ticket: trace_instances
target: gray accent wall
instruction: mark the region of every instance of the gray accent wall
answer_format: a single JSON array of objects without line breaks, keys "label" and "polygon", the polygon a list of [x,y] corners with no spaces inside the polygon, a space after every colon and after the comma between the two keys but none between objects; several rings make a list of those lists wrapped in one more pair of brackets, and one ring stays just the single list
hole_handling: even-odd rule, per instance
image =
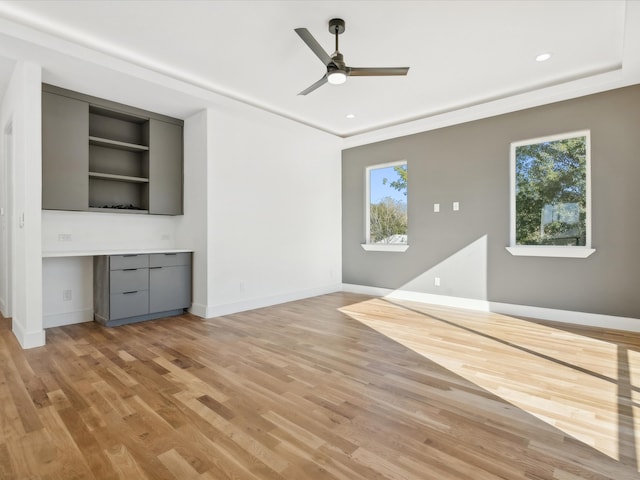
[{"label": "gray accent wall", "polygon": [[[640,85],[629,87],[344,150],[342,158],[342,217],[343,283],[523,305],[636,318],[640,318]],[[511,142],[586,129],[591,131],[592,243],[597,252],[585,259],[571,258],[515,257],[508,252],[510,203],[509,150]],[[363,251],[360,244],[365,242],[365,170],[367,166],[405,159],[408,164],[408,251],[401,253]],[[433,213],[433,203],[440,203],[440,213]],[[454,212],[451,205],[460,201],[460,211]],[[434,287],[434,277],[440,277],[441,287]]]}]

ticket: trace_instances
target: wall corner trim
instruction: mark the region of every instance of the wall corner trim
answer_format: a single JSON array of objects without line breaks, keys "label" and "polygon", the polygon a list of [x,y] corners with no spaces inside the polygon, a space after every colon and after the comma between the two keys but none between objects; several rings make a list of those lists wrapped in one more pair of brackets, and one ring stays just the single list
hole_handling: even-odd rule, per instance
[{"label": "wall corner trim", "polygon": [[523,305],[510,304],[477,299],[473,299],[430,294],[426,293],[350,284],[343,284],[342,288],[344,292],[358,293],[393,299],[404,300],[443,306],[489,312],[563,323],[640,333],[640,318],[623,317],[601,314],[547,308]]},{"label": "wall corner trim", "polygon": [[15,321],[15,317],[12,321],[12,331],[14,335],[23,349],[28,349],[43,346],[45,345],[45,333],[44,329],[38,331],[28,332],[24,331],[20,323]]},{"label": "wall corner trim", "polygon": [[192,303],[192,306],[188,309],[189,313],[190,313],[201,318],[208,318],[207,313],[207,306],[202,304],[196,303]]}]

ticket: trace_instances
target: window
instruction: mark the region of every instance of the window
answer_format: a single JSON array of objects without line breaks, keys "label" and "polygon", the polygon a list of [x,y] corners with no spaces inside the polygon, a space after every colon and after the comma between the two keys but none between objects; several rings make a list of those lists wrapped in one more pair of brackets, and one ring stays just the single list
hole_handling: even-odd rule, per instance
[{"label": "window", "polygon": [[407,161],[401,161],[367,167],[366,172],[366,244],[362,245],[365,250],[395,251],[399,252],[404,251],[408,248],[407,233]]},{"label": "window", "polygon": [[511,143],[511,241],[508,250],[515,255],[585,257],[592,254],[590,234],[590,139],[589,130]]}]

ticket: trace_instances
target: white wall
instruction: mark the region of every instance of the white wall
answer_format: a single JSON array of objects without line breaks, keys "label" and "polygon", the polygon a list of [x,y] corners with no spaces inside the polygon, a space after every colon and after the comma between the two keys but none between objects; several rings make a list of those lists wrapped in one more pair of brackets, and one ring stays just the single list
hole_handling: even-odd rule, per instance
[{"label": "white wall", "polygon": [[13,270],[12,301],[12,329],[21,345],[25,348],[43,345],[45,340],[44,331],[42,327],[42,292],[39,287],[42,283],[41,238],[41,68],[37,65],[27,62],[18,62],[15,68],[0,109],[0,123],[3,129],[11,122],[13,131],[14,168],[13,203],[15,214],[8,228],[14,240],[11,254]]},{"label": "white wall", "polygon": [[192,305],[191,312],[202,317],[207,317],[208,293],[208,277],[210,268],[207,244],[209,223],[207,217],[209,209],[209,204],[213,195],[208,186],[210,169],[208,168],[209,158],[213,153],[209,147],[207,129],[208,119],[210,115],[207,110],[203,110],[186,119],[184,125],[184,215],[178,218],[178,227],[176,231],[176,241],[180,248],[193,250],[193,264]]},{"label": "white wall", "polygon": [[208,110],[209,167],[207,191],[211,196],[208,216],[208,247],[209,263],[207,316],[219,315],[339,290],[341,281],[341,139],[280,117],[243,105]]},{"label": "white wall", "polygon": [[11,303],[12,281],[11,258],[13,239],[13,228],[10,232],[13,215],[13,186],[14,182],[13,175],[13,154],[14,150],[12,118],[6,118],[0,126],[2,135],[0,157],[1,166],[0,171],[0,312],[6,318],[11,317]]},{"label": "white wall", "polygon": [[44,210],[42,214],[42,252],[62,252],[96,250],[121,250],[141,248],[157,249],[168,248],[175,248],[176,240],[177,217],[156,215],[58,211]]},{"label": "white wall", "polygon": [[[43,328],[47,328],[76,323],[93,321],[93,257],[63,257],[61,258],[43,258],[42,262],[43,276]],[[66,291],[70,292],[68,296],[64,296]]]}]

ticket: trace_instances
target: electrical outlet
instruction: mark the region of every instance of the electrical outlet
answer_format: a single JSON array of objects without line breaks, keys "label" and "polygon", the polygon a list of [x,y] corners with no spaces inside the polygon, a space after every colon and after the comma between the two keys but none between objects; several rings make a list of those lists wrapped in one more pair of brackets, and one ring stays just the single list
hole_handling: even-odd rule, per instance
[{"label": "electrical outlet", "polygon": [[240,281],[239,284],[239,290],[240,292],[244,292],[245,287],[244,285],[244,281]]},{"label": "electrical outlet", "polygon": [[71,301],[72,299],[72,290],[70,289],[64,289],[62,293],[62,297],[63,301]]},{"label": "electrical outlet", "polygon": [[171,238],[169,234],[164,234],[161,236],[161,240],[166,241],[170,240],[170,238]]},{"label": "electrical outlet", "polygon": [[440,277],[435,277],[434,280],[434,286],[439,287],[441,285],[441,281]]},{"label": "electrical outlet", "polygon": [[68,242],[72,241],[72,235],[70,234],[65,233],[61,233],[59,234],[58,235],[58,241],[63,242]]}]

